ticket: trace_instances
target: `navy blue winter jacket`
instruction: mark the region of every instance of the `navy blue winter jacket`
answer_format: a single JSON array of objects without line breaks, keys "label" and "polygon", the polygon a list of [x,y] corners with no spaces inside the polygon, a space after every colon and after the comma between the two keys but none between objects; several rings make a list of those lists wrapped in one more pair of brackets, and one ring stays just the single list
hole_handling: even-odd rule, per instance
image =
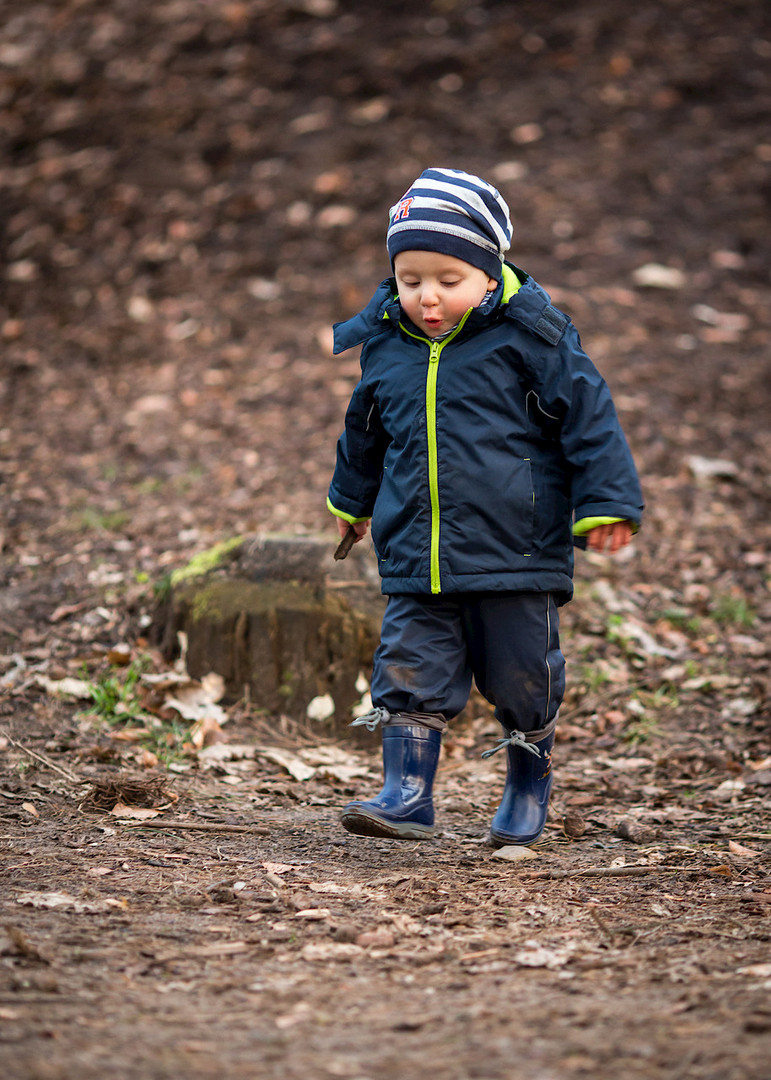
[{"label": "navy blue winter jacket", "polygon": [[643,506],[636,470],[606,384],[580,345],[578,334],[568,317],[552,306],[548,294],[521,270],[505,263],[502,283],[488,302],[466,314],[455,331],[439,342],[425,337],[402,312],[393,278],[383,282],[364,311],[335,327],[335,353],[362,343],[361,376],[348,408],[328,500],[331,512],[351,522],[370,518],[385,594],[514,590],[550,591],[563,603],[572,597],[573,520],[628,519],[638,526]]}]

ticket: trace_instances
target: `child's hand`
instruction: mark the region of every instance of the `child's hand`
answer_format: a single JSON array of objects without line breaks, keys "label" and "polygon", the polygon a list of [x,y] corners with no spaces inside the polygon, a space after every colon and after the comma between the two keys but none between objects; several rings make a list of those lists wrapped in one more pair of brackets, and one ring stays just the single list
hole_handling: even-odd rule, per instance
[{"label": "child's hand", "polygon": [[[365,521],[352,524],[357,536],[355,542],[359,541],[367,534],[369,526],[369,522]],[[337,526],[341,538],[345,536],[349,526],[348,522],[342,518],[336,517]]]},{"label": "child's hand", "polygon": [[628,521],[622,521],[598,526],[586,532],[587,548],[600,553],[609,545],[609,553],[614,554],[629,543],[632,536],[632,524]]}]

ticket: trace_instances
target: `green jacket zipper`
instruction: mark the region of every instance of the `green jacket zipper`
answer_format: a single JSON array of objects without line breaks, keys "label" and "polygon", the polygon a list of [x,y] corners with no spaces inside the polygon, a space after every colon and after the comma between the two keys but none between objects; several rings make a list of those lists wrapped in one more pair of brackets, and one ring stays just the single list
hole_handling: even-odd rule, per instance
[{"label": "green jacket zipper", "polygon": [[432,594],[441,594],[440,555],[440,514],[438,464],[438,449],[436,419],[436,404],[438,373],[441,352],[460,332],[473,309],[469,309],[462,318],[455,330],[441,341],[435,341],[413,333],[400,324],[401,329],[409,336],[426,343],[429,347],[429,359],[426,384],[426,429],[428,460],[428,472],[431,515],[430,564],[430,585]]}]

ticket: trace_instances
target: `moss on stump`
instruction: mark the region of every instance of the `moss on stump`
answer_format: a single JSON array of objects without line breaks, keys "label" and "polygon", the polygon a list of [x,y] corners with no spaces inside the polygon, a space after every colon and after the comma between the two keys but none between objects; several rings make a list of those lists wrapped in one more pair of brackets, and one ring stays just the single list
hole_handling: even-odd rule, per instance
[{"label": "moss on stump", "polygon": [[376,560],[368,540],[356,546],[345,563],[333,563],[334,539],[278,537],[243,538],[222,544],[200,554],[171,576],[170,587],[155,624],[167,660],[178,654],[180,630],[187,636],[187,667],[194,678],[214,670],[224,678],[229,701],[247,697],[255,708],[304,720],[309,702],[319,695],[330,695],[335,705],[334,715],[321,723],[329,733],[341,730],[350,722],[352,708],[363,696],[356,683],[362,672],[368,679],[384,606],[378,583]]}]

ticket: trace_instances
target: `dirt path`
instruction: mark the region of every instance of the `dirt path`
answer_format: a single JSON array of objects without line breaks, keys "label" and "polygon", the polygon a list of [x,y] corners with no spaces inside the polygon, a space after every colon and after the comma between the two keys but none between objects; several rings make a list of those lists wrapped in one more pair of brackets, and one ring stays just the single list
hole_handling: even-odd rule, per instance
[{"label": "dirt path", "polygon": [[[767,3],[584,0],[547,9],[540,3],[198,2],[4,0],[0,34],[1,364],[0,485],[0,1071],[13,1080],[232,1078],[455,1078],[767,1080],[770,1056],[771,618],[769,135],[771,28]],[[588,350],[608,378],[644,480],[648,517],[632,552],[616,561],[580,556],[576,600],[563,614],[570,683],[557,745],[554,815],[532,861],[505,863],[483,841],[502,783],[503,761],[480,761],[495,726],[478,699],[445,741],[438,790],[439,831],[429,844],[399,844],[348,837],[336,824],[339,805],[377,787],[377,751],[311,737],[302,719],[265,716],[257,702],[226,703],[221,745],[250,747],[242,760],[208,763],[189,721],[139,693],[133,675],[166,675],[150,630],[167,572],[216,541],[247,532],[333,533],[323,506],[335,440],[358,369],[356,355],[331,358],[329,324],[355,311],[384,273],[385,208],[427,164],[454,164],[494,179],[513,206],[515,257],[576,320]],[[108,812],[119,788],[128,813],[156,809],[148,823]],[[91,685],[91,701],[60,695],[64,678]]]},{"label": "dirt path", "polygon": [[[210,1076],[420,1078],[429,1064],[440,1077],[509,1077],[516,1062],[537,1077],[765,1077],[771,1036],[769,941],[771,904],[767,859],[771,822],[768,803],[740,796],[712,803],[719,776],[708,774],[686,807],[679,788],[662,791],[655,809],[640,802],[636,783],[619,791],[618,771],[573,746],[560,770],[559,808],[572,807],[571,829],[581,817],[586,830],[579,839],[568,839],[558,817],[527,862],[505,863],[481,842],[502,772],[452,744],[441,775],[438,836],[431,843],[399,843],[350,837],[337,826],[336,809],[352,785],[314,778],[301,784],[251,761],[229,777],[187,774],[171,782],[180,799],[164,817],[204,828],[159,829],[77,810],[73,786],[43,766],[31,765],[17,800],[3,790],[0,855],[4,880],[0,1062],[9,1078]],[[637,756],[622,775],[658,783],[662,764]],[[58,753],[50,759],[77,773],[77,757]],[[597,773],[603,776],[610,794],[597,804]],[[377,761],[362,752],[358,762],[377,768]]]}]

